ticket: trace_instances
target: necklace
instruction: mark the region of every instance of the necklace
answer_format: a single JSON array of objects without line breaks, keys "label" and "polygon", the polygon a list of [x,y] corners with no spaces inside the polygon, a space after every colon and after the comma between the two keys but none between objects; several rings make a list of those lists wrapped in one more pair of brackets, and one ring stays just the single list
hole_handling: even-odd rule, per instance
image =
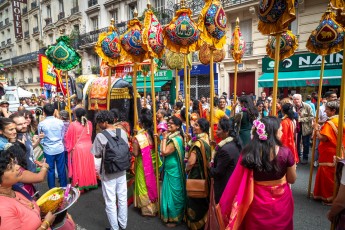
[{"label": "necklace", "polygon": [[4,196],[6,197],[13,198],[18,202],[27,207],[30,209],[34,209],[34,204],[30,201],[28,202],[23,199],[22,199],[16,195],[16,194],[12,189],[11,192],[8,194],[4,193],[0,193],[0,196]]},{"label": "necklace", "polygon": [[219,142],[219,143],[215,148],[216,152],[217,151],[221,148],[226,144],[232,141],[234,139],[231,137],[227,137],[227,138]]},{"label": "necklace", "polygon": [[180,133],[181,132],[177,131],[173,133],[168,136],[168,140],[169,138],[170,140],[175,137],[179,135]]}]

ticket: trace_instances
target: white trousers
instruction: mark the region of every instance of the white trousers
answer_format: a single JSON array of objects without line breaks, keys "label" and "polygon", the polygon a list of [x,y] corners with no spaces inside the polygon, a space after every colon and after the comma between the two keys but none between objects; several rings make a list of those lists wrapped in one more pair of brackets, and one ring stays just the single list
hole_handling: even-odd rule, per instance
[{"label": "white trousers", "polygon": [[105,210],[112,230],[118,230],[120,225],[121,229],[125,229],[127,225],[128,212],[127,201],[127,188],[126,175],[124,175],[119,177],[106,180],[102,180],[102,186],[103,196],[105,200],[106,207]]}]

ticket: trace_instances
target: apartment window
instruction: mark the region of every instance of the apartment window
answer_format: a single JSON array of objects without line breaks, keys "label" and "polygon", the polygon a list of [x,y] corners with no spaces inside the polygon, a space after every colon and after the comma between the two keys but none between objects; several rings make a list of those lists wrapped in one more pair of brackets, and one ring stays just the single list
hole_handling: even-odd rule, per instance
[{"label": "apartment window", "polygon": [[94,66],[97,66],[98,67],[100,63],[99,62],[99,56],[97,55],[93,55],[93,60]]},{"label": "apartment window", "polygon": [[63,0],[59,0],[59,12],[64,12],[64,4]]},{"label": "apartment window", "polygon": [[164,0],[155,0],[155,9],[158,11],[163,11],[164,7],[165,3],[164,5]]},{"label": "apartment window", "polygon": [[137,7],[137,3],[135,2],[131,3],[128,5],[128,11],[129,19],[133,19],[133,15],[134,11]]},{"label": "apartment window", "polygon": [[49,35],[49,39],[51,45],[52,44],[54,43],[53,35],[51,35],[53,34]]},{"label": "apartment window", "polygon": [[290,29],[294,35],[298,35],[298,13],[296,10],[296,19],[291,23],[290,24],[288,27],[289,31]]},{"label": "apartment window", "polygon": [[91,22],[93,30],[98,30],[98,16],[91,18]]},{"label": "apartment window", "polygon": [[26,31],[29,31],[29,24],[28,20],[25,20],[24,26],[25,24]]},{"label": "apartment window", "polygon": [[113,18],[116,25],[118,22],[118,9],[114,9],[114,10],[110,12],[112,20]]},{"label": "apartment window", "polygon": [[72,3],[73,7],[78,7],[78,0],[73,0]]},{"label": "apartment window", "polygon": [[47,11],[47,18],[51,18],[51,9],[50,5],[47,5],[46,9]]},{"label": "apartment window", "polygon": [[38,26],[39,22],[38,24],[38,16],[36,15],[34,15],[35,26]]}]

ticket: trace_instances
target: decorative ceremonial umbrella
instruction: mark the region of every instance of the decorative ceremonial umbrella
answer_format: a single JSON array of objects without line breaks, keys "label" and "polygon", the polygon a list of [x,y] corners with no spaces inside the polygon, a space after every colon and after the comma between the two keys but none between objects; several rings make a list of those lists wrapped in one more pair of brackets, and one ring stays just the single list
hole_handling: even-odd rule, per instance
[{"label": "decorative ceremonial umbrella", "polygon": [[242,57],[243,57],[246,50],[246,44],[244,40],[240,31],[239,20],[239,18],[237,18],[236,21],[236,25],[232,36],[230,49],[231,53],[232,56],[235,62],[234,82],[234,101],[236,105],[237,99],[237,78],[238,68],[238,64],[242,62]]},{"label": "decorative ceremonial umbrella", "polygon": [[108,84],[107,105],[107,110],[110,110],[110,103],[112,83],[111,75],[112,71],[111,72],[111,67],[115,67],[120,61],[120,56],[121,48],[119,38],[116,27],[114,25],[114,19],[111,19],[111,22],[107,32],[104,32],[100,34],[97,42],[95,46],[95,52],[102,58],[102,62],[101,66],[102,70],[102,75],[103,75],[107,74],[105,73],[107,70],[108,74]]},{"label": "decorative ceremonial umbrella", "polygon": [[258,30],[264,35],[271,35],[276,37],[275,54],[274,76],[273,91],[273,100],[272,115],[276,116],[276,104],[277,98],[278,80],[279,64],[280,56],[281,38],[281,33],[286,32],[290,23],[296,18],[295,11],[295,6],[298,2],[294,0],[260,0],[259,5],[259,16],[258,14],[260,20],[258,24]]},{"label": "decorative ceremonial umbrella", "polygon": [[143,44],[142,35],[142,25],[138,18],[138,13],[136,8],[133,13],[134,18],[128,22],[128,29],[124,34],[120,36],[121,46],[122,46],[121,53],[122,62],[131,62],[134,64],[133,69],[133,79],[132,84],[133,82],[134,98],[134,124],[136,125],[138,124],[137,95],[137,89],[136,85],[137,79],[137,74],[138,68],[140,63],[149,58],[148,53],[144,48],[148,47]]},{"label": "decorative ceremonial umbrella", "polygon": [[[324,71],[325,59],[325,55],[327,55],[341,51],[344,47],[344,29],[342,25],[336,21],[336,15],[329,6],[326,12],[322,16],[319,24],[315,30],[313,30],[307,42],[306,46],[308,50],[312,52],[317,54],[322,55],[322,59],[320,76],[318,94],[318,101],[321,97]],[[337,156],[342,156],[341,151],[343,132],[342,128],[343,126],[343,119],[339,119],[337,141]],[[343,87],[345,87],[344,80],[344,66],[343,68],[343,72],[341,90],[341,103],[339,113],[339,117],[344,117],[344,99]],[[310,199],[311,193],[311,188],[313,172],[313,163],[310,166],[310,171],[308,187],[308,196]],[[316,145],[316,134],[313,137],[312,153],[312,157],[311,162],[314,162]],[[317,104],[316,117],[316,123],[319,119],[319,110],[320,104],[319,100]],[[336,182],[335,185],[336,188]]]},{"label": "decorative ceremonial umbrella", "polygon": [[[51,46],[49,46],[45,53],[49,61],[58,69],[65,71],[65,77],[67,92],[69,112],[69,117],[70,121],[72,121],[71,114],[71,108],[70,97],[69,88],[68,77],[68,73],[67,71],[72,69],[76,67],[81,61],[81,57],[73,48],[69,46],[69,37],[67,36],[61,36],[56,40],[58,44]],[[63,32],[63,30],[60,30],[61,35]]]},{"label": "decorative ceremonial umbrella", "polygon": [[[212,131],[211,134],[211,140],[214,140],[214,126],[213,122],[214,112],[214,99],[215,95],[214,78],[214,50],[222,50],[225,44],[226,40],[227,20],[225,12],[219,0],[205,0],[205,4],[203,8],[200,13],[198,24],[198,29],[202,32],[199,38],[209,46],[210,54],[209,53],[210,59],[210,123]],[[203,54],[206,49],[202,49],[199,53]]]},{"label": "decorative ceremonial umbrella", "polygon": [[[184,54],[184,66],[185,90],[184,88],[185,96],[185,104],[188,108],[190,94],[188,95],[187,89],[190,84],[187,74],[187,54],[195,51],[199,49],[199,42],[200,32],[197,27],[193,20],[191,19],[192,11],[185,6],[185,0],[181,0],[180,4],[182,9],[176,11],[175,16],[169,24],[163,29],[164,43],[167,49],[176,53],[180,53]],[[187,134],[189,131],[189,122],[188,109],[186,109],[186,126]]]},{"label": "decorative ceremonial umbrella", "polygon": [[159,182],[159,161],[158,150],[157,129],[156,106],[155,90],[154,81],[155,66],[154,68],[155,63],[154,58],[161,58],[163,54],[164,50],[163,38],[162,31],[163,30],[161,25],[151,9],[151,4],[149,0],[148,0],[147,7],[148,8],[145,12],[144,23],[144,27],[142,33],[143,47],[147,52],[151,60],[150,65],[151,79],[150,77],[151,83],[151,87],[152,109],[153,113],[154,133],[157,135],[154,135],[155,150],[156,160],[156,182],[157,190],[158,198],[157,196],[158,202],[158,209],[160,213],[160,198],[159,193],[160,195]]},{"label": "decorative ceremonial umbrella", "polygon": [[[288,31],[282,33],[280,37],[279,50],[279,58],[278,60],[280,61],[289,57],[293,55],[295,51],[298,47],[298,41],[296,37],[292,32],[288,30]],[[276,41],[276,37],[272,37],[268,42],[266,46],[266,51],[269,57],[273,59],[275,58],[276,46],[277,42]]]}]

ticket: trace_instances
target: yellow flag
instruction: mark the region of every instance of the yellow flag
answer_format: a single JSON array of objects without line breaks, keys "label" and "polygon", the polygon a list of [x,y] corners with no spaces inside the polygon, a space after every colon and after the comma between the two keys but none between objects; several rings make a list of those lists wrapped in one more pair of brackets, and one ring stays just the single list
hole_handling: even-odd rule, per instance
[{"label": "yellow flag", "polygon": [[48,84],[56,86],[56,72],[55,68],[51,62],[49,61],[45,55],[39,55],[40,71],[40,84],[42,88],[44,84]]}]

